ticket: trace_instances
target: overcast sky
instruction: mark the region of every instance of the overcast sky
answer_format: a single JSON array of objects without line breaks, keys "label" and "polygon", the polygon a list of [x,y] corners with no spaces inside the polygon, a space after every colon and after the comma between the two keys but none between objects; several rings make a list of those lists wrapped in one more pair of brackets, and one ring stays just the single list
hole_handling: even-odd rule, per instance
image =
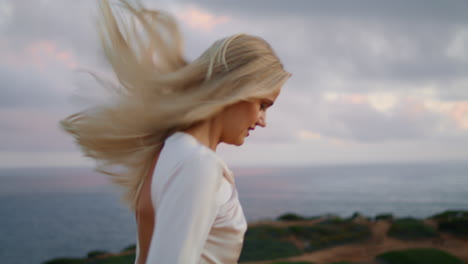
[{"label": "overcast sky", "polygon": [[[217,39],[242,32],[261,36],[272,45],[293,77],[286,83],[278,100],[267,114],[267,127],[256,129],[241,148],[222,145],[218,150],[221,156],[232,166],[260,166],[392,162],[468,161],[468,0],[356,1],[281,1],[277,0],[227,1],[204,0],[194,1],[146,0],[147,7],[168,10],[178,19],[185,38],[186,57],[192,61]],[[76,72],[80,68],[89,68],[107,74],[110,70],[101,51],[95,28],[96,0],[0,0],[0,167],[61,166],[76,166],[91,163],[82,157],[72,138],[58,128],[58,121],[80,109],[71,97],[79,89],[92,89],[93,84],[86,75]]]}]

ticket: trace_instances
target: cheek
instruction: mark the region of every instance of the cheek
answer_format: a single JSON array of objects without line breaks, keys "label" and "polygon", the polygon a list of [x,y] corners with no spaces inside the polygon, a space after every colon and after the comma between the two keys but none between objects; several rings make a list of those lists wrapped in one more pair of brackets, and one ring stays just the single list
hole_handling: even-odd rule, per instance
[{"label": "cheek", "polygon": [[247,114],[250,124],[248,125],[252,125],[256,123],[258,119],[259,115],[259,111],[260,113],[258,106],[255,104],[253,104],[249,109],[248,114]]},{"label": "cheek", "polygon": [[245,103],[236,107],[232,109],[229,114],[225,116],[226,124],[225,129],[226,137],[231,139],[240,137],[244,137],[247,132],[248,128],[252,126],[252,127],[257,123],[259,115],[260,110],[257,103],[248,102],[250,103]]}]

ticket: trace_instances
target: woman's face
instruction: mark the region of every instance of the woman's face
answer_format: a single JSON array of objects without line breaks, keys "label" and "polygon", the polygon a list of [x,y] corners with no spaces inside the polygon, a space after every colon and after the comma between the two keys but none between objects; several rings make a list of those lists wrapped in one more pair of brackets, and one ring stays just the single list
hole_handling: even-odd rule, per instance
[{"label": "woman's face", "polygon": [[280,92],[281,88],[279,88],[268,95],[262,98],[253,99],[248,101],[242,101],[227,107],[221,112],[220,117],[222,125],[221,132],[221,142],[222,142],[239,146],[243,144],[245,139],[249,134],[250,130],[255,130],[256,126],[266,127],[266,112],[269,107],[273,105]]}]

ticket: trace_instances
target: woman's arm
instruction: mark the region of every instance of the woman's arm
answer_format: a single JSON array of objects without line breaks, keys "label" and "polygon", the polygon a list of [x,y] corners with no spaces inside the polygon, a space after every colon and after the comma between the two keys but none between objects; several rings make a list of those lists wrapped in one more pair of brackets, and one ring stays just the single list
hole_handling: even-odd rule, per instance
[{"label": "woman's arm", "polygon": [[185,264],[198,263],[209,233],[217,214],[220,205],[219,192],[222,180],[222,170],[215,159],[209,155],[197,153],[181,163],[173,172],[163,189],[155,209],[155,224],[147,259],[146,264]]}]

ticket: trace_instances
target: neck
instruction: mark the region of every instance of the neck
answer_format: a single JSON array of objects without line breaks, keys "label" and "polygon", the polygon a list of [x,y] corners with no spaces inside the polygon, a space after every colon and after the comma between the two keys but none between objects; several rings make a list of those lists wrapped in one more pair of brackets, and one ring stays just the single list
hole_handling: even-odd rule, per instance
[{"label": "neck", "polygon": [[195,138],[202,144],[215,151],[217,147],[221,140],[220,139],[221,131],[215,119],[209,119],[196,124],[187,129],[182,131],[189,134]]}]

